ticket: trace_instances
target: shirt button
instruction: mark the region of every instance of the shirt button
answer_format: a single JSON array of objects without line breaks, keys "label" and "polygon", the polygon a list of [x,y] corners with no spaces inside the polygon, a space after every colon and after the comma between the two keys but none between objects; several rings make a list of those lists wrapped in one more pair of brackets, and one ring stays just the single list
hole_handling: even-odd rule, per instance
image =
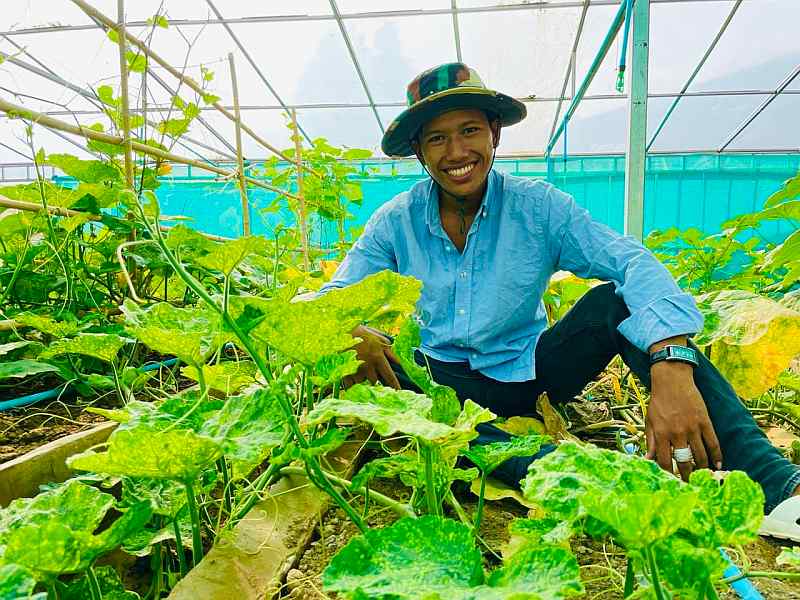
[{"label": "shirt button", "polygon": [[445,248],[447,252],[451,251],[451,247],[450,246],[446,246]]},{"label": "shirt button", "polygon": [[463,280],[464,279],[467,277],[467,273],[466,271],[462,271],[460,274],[460,276]]},{"label": "shirt button", "polygon": [[465,313],[465,309],[458,309],[458,311],[457,311],[459,315],[464,315]]},{"label": "shirt button", "polygon": [[471,358],[474,359],[478,358],[477,357],[477,354],[473,353],[472,355],[471,353]]}]

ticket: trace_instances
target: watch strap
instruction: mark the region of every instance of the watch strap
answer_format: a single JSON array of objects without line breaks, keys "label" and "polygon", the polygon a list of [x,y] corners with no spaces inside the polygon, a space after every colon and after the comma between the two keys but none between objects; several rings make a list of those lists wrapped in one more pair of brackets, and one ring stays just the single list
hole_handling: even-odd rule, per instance
[{"label": "watch strap", "polygon": [[674,361],[687,363],[696,367],[699,363],[696,350],[688,346],[674,345],[668,345],[661,349],[650,354],[650,363],[651,365],[661,361]]}]

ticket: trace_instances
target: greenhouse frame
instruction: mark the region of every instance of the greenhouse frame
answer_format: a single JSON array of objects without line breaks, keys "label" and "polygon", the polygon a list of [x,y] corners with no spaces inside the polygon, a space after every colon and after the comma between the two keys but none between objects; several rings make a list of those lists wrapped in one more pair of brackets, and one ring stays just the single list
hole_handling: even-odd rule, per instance
[{"label": "greenhouse frame", "polygon": [[[0,10],[0,599],[403,599],[789,599],[800,589],[800,0],[17,0]],[[419,158],[384,153],[412,147]],[[398,147],[384,143],[405,125]],[[514,110],[527,116],[502,128]]]}]

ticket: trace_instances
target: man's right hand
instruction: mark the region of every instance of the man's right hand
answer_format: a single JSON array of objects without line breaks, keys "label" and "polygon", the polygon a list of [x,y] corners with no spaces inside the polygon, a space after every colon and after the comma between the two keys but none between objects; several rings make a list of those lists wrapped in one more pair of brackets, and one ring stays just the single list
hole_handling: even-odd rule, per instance
[{"label": "man's right hand", "polygon": [[361,342],[354,347],[358,358],[363,362],[355,374],[344,378],[342,382],[345,388],[367,379],[374,383],[379,380],[385,385],[400,389],[399,381],[391,366],[390,361],[399,364],[399,360],[392,350],[390,340],[377,332],[364,326],[358,326],[350,333],[355,337],[362,338]]}]

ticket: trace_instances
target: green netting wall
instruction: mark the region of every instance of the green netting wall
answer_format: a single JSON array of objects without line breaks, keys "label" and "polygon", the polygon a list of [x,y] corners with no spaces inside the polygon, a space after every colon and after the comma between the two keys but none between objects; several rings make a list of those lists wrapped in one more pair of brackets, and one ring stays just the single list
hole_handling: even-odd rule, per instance
[{"label": "green netting wall", "polygon": [[[800,171],[800,154],[681,154],[648,156],[644,216],[645,235],[654,229],[697,227],[707,233],[717,232],[726,219],[759,209],[764,200],[786,180]],[[597,219],[620,231],[623,227],[624,193],[624,156],[576,156],[565,159],[556,156],[549,161],[539,158],[497,159],[495,168],[521,176],[546,179],[569,193]],[[187,167],[176,167],[171,177],[164,180],[157,192],[164,214],[191,216],[195,227],[205,232],[234,237],[241,233],[241,207],[238,190],[232,182],[216,182],[210,173]],[[416,161],[360,161],[363,174],[372,166],[378,173],[360,178],[364,194],[363,205],[354,211],[356,217],[350,226],[363,225],[376,208],[427,176]],[[251,220],[254,233],[269,233],[278,222],[293,223],[289,211],[264,213],[260,210],[272,200],[268,191],[250,188],[250,197],[253,205]],[[761,234],[772,240],[781,240],[793,229],[791,224],[777,222],[766,225]],[[317,241],[324,245],[334,242],[335,228],[322,226]]]}]

